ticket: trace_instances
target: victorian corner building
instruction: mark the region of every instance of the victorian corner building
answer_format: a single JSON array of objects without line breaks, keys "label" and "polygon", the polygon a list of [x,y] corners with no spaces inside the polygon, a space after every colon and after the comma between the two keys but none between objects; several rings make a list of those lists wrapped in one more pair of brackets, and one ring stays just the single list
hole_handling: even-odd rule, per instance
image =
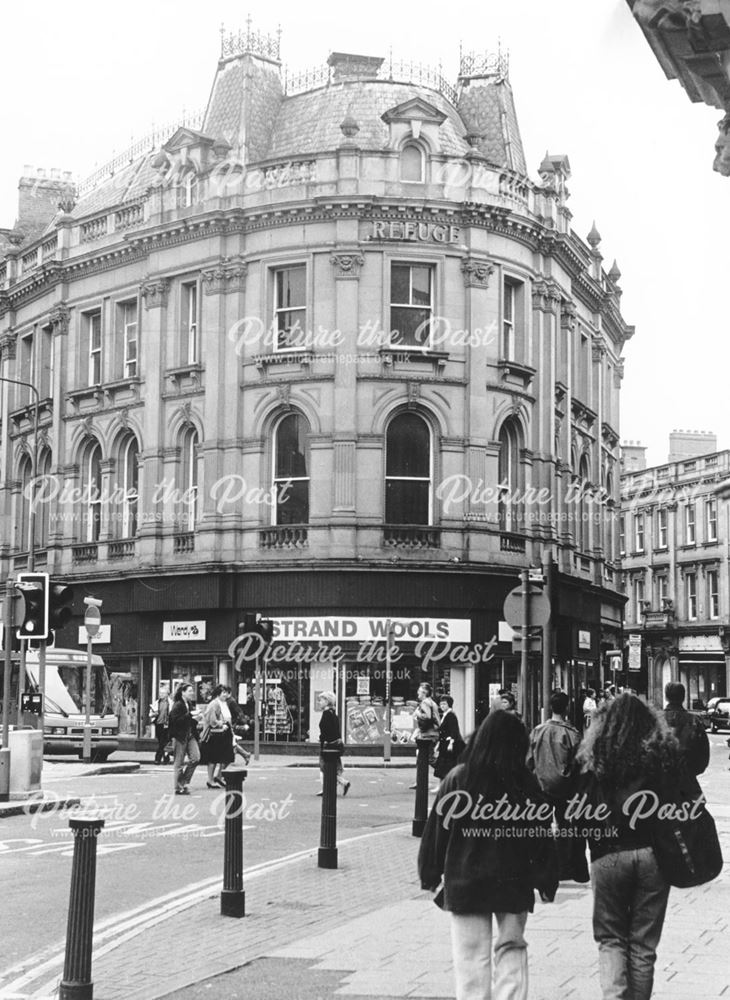
[{"label": "victorian corner building", "polygon": [[[316,693],[337,690],[348,744],[382,742],[386,621],[395,622],[391,691],[394,720],[405,717],[422,679],[453,695],[463,727],[469,731],[491,691],[518,683],[519,664],[501,608],[524,568],[547,566],[552,613],[551,683],[575,692],[608,679],[608,650],[621,648],[623,609],[615,512],[619,499],[619,398],[623,346],[634,330],[620,317],[619,269],[604,270],[595,225],[585,242],[570,229],[567,156],[545,154],[534,181],[529,179],[504,56],[462,56],[456,87],[432,70],[335,52],[322,67],[294,78],[280,64],[278,42],[250,32],[226,37],[203,116],[160,134],[76,187],[63,175],[41,173],[21,179],[19,221],[0,233],[0,324],[3,376],[35,384],[40,395],[35,567],[75,585],[78,611],[85,593],[103,600],[103,628],[95,647],[112,670],[124,731],[144,735],[148,704],[160,681],[228,682],[245,699],[255,667],[234,643],[245,611],[275,619],[277,635],[265,665],[264,737],[273,741],[317,739]],[[27,567],[30,482],[33,474],[33,397],[24,385],[2,384],[2,578]],[[80,642],[79,617],[56,640],[65,647]],[[541,655],[528,674],[536,706]]]}]

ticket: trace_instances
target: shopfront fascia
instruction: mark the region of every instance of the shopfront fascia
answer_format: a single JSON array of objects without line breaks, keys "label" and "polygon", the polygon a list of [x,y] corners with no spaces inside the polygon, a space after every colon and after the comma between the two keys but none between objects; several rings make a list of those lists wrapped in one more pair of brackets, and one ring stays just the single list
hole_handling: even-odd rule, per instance
[{"label": "shopfront fascia", "polygon": [[686,706],[692,709],[700,709],[705,707],[710,698],[727,696],[730,667],[730,650],[726,649],[723,643],[723,637],[716,633],[678,637],[679,680],[685,685],[687,696]]}]

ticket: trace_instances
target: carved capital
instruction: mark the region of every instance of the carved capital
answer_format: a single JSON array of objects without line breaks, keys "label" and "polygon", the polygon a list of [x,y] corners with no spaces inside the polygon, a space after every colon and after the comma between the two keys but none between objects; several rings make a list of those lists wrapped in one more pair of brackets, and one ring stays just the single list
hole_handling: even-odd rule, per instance
[{"label": "carved capital", "polygon": [[68,334],[70,318],[70,311],[67,305],[63,302],[59,302],[49,313],[49,321],[52,327],[54,336],[55,334],[63,336]]},{"label": "carved capital", "polygon": [[556,313],[558,304],[562,298],[562,294],[559,287],[554,281],[539,278],[533,283],[532,294],[533,308],[546,312],[552,313]]},{"label": "carved capital", "polygon": [[141,291],[144,301],[145,309],[159,308],[165,306],[167,303],[170,281],[166,278],[158,278],[156,279],[145,279],[141,286]]},{"label": "carved capital", "polygon": [[614,367],[613,377],[614,379],[614,387],[618,389],[621,385],[622,380],[624,376],[624,360],[619,358]]},{"label": "carved capital", "polygon": [[570,301],[563,301],[561,308],[560,322],[562,328],[572,333],[575,330],[577,322],[577,309],[574,303]]},{"label": "carved capital", "polygon": [[605,340],[602,334],[593,332],[591,337],[592,343],[592,360],[597,363],[600,362],[607,352]]},{"label": "carved capital", "polygon": [[333,252],[330,257],[330,260],[335,269],[335,280],[358,280],[360,276],[360,270],[364,262],[364,256],[358,252]]},{"label": "carved capital", "polygon": [[223,257],[219,263],[202,271],[203,290],[206,295],[225,293],[244,290],[247,271],[247,263],[239,257]]},{"label": "carved capital", "polygon": [[13,361],[16,356],[16,351],[17,333],[13,331],[9,331],[0,338],[0,353],[3,359]]},{"label": "carved capital", "polygon": [[494,273],[495,267],[491,262],[485,259],[469,256],[461,260],[461,268],[465,287],[488,288],[490,276]]}]

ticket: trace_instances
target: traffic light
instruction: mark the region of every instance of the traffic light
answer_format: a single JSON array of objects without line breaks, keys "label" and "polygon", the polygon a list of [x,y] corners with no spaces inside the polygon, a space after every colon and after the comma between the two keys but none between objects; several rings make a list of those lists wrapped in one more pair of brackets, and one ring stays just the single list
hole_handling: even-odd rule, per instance
[{"label": "traffic light", "polygon": [[55,582],[50,582],[49,591],[49,629],[60,629],[64,627],[73,615],[73,602],[74,592],[72,587],[66,584]]},{"label": "traffic light", "polygon": [[239,628],[245,633],[252,633],[258,635],[262,640],[265,647],[268,647],[272,642],[274,630],[274,623],[269,619],[262,617],[260,613],[245,613],[243,622],[239,624]]},{"label": "traffic light", "polygon": [[49,633],[49,578],[47,573],[20,573],[14,586],[20,592],[24,599],[24,607],[17,632],[19,639],[28,639],[43,640],[47,638]]}]

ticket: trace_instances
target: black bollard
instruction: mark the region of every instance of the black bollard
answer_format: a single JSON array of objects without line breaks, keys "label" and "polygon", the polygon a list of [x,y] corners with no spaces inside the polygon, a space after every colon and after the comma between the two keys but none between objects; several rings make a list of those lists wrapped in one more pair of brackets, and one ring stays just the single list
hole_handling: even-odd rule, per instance
[{"label": "black bollard", "polygon": [[74,845],[64,969],[59,989],[59,1000],[93,1000],[93,984],[91,976],[96,867],[97,838],[104,825],[104,821],[99,819],[70,819],[69,824],[74,836]]},{"label": "black bollard", "polygon": [[336,844],[337,804],[337,771],[339,762],[341,758],[341,751],[324,749],[322,753],[324,763],[320,845],[318,855],[318,868],[337,869],[338,865],[338,852]]},{"label": "black bollard", "polygon": [[243,888],[243,798],[242,785],[247,775],[247,769],[229,766],[222,773],[226,784],[224,850],[224,885],[221,894],[221,915],[239,917],[245,916],[245,892]]},{"label": "black bollard", "polygon": [[427,821],[428,809],[429,758],[433,747],[433,740],[416,737],[417,754],[416,773],[416,783],[414,817],[412,824],[412,836],[421,837]]}]

